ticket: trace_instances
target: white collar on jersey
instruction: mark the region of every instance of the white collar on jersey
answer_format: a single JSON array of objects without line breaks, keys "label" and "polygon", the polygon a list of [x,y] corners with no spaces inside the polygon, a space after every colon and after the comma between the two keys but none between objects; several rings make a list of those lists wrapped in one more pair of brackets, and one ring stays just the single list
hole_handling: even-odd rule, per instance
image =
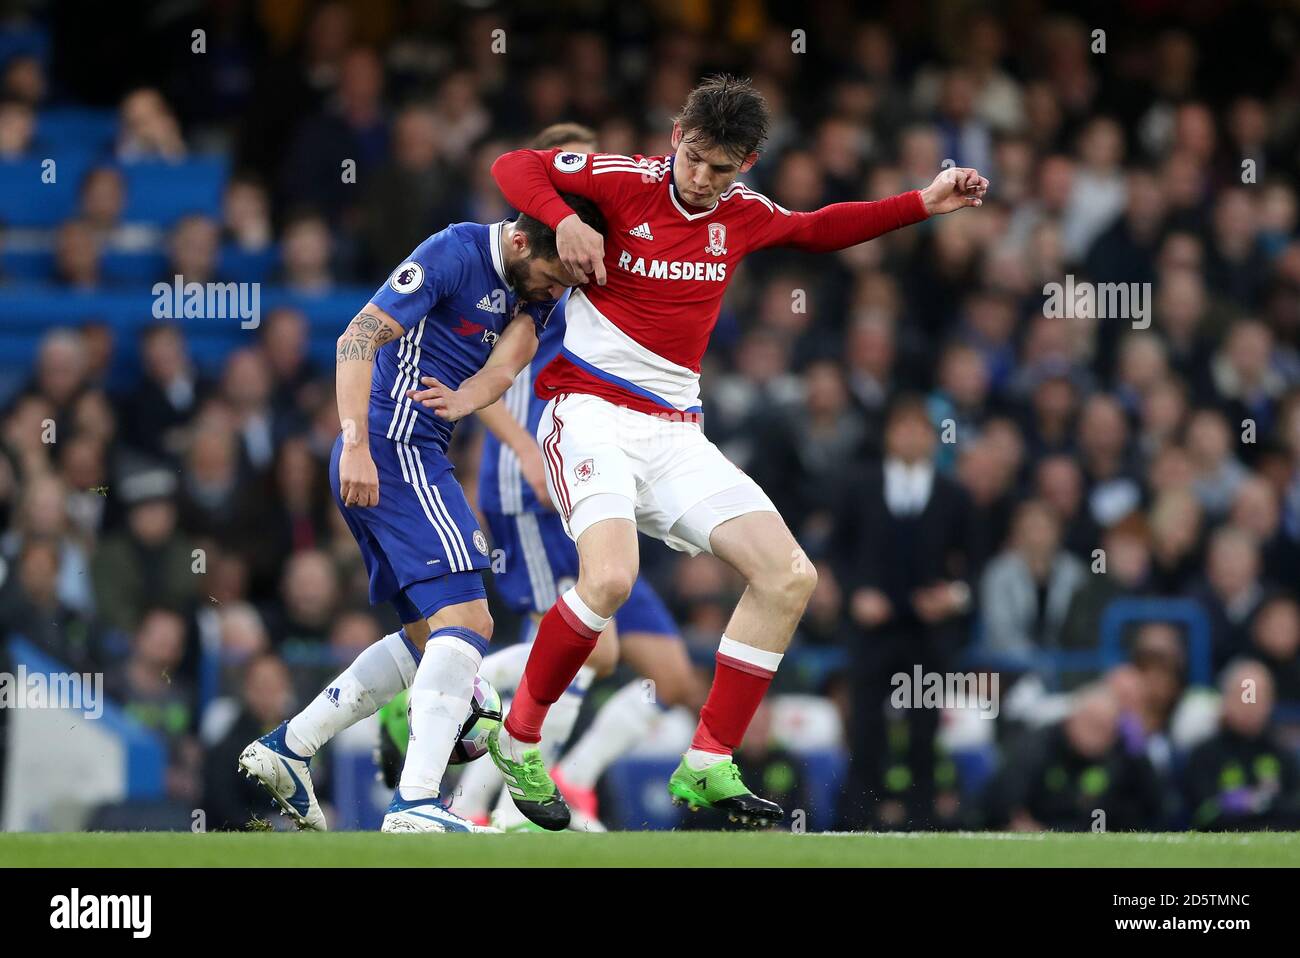
[{"label": "white collar on jersey", "polygon": [[505,273],[502,251],[502,232],[505,221],[489,225],[489,242],[492,262],[498,276],[507,289],[511,288]]},{"label": "white collar on jersey", "polygon": [[668,174],[665,178],[667,182],[670,198],[674,206],[686,220],[691,221],[708,216],[717,209],[720,201],[718,200],[708,209],[693,213],[689,212],[683,204],[679,201],[673,180],[671,157],[668,166]]}]

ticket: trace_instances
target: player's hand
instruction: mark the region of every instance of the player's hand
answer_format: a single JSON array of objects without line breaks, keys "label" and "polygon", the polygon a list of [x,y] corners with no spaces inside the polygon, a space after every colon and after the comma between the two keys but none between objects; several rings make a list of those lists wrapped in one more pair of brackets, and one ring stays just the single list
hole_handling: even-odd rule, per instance
[{"label": "player's hand", "polygon": [[450,388],[431,376],[424,376],[420,381],[425,388],[408,390],[406,396],[431,410],[439,417],[451,421],[456,421],[474,412],[476,407],[461,391]]},{"label": "player's hand", "polygon": [[943,214],[967,207],[980,207],[990,182],[973,169],[953,167],[942,171],[928,187],[920,192],[929,215]]},{"label": "player's hand", "polygon": [[347,507],[373,507],[379,504],[379,484],[376,466],[366,445],[344,443],[339,462],[340,496]]},{"label": "player's hand", "polygon": [[599,232],[582,221],[575,212],[561,221],[556,230],[556,242],[559,259],[584,285],[593,274],[598,285],[605,286],[607,277],[604,265],[604,238]]},{"label": "player's hand", "polygon": [[554,508],[546,482],[546,466],[540,447],[533,441],[515,451],[520,461],[521,473],[543,507],[553,511]]}]

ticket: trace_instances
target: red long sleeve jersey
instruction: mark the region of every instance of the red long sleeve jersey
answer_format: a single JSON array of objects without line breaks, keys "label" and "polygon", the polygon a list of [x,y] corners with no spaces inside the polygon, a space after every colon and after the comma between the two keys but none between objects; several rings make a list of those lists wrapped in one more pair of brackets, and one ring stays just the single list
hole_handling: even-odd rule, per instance
[{"label": "red long sleeve jersey", "polygon": [[604,262],[608,279],[604,287],[591,283],[574,289],[567,302],[564,347],[536,380],[536,393],[543,400],[561,392],[587,393],[648,413],[697,415],[700,411],[699,366],[718,316],[725,289],[741,259],[751,251],[779,245],[824,252],[848,247],[926,218],[926,208],[917,190],[876,202],[835,204],[811,213],[790,212],[739,182],[728,188],[711,208],[698,209],[682,204],[672,183],[672,158],[521,150],[500,156],[491,170],[506,199],[516,208],[553,227],[573,212],[558,194],[563,191],[588,197],[600,207],[608,222]]}]

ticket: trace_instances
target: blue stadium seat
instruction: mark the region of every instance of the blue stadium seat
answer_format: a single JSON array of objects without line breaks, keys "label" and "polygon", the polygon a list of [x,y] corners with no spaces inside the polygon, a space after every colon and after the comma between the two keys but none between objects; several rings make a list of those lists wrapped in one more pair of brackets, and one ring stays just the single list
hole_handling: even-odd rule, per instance
[{"label": "blue stadium seat", "polygon": [[0,277],[5,283],[48,282],[53,278],[55,266],[55,256],[52,250],[31,249],[17,250],[7,249],[0,253]]},{"label": "blue stadium seat", "polygon": [[77,209],[80,184],[91,162],[89,155],[78,152],[54,157],[53,182],[45,182],[44,158],[38,156],[14,161],[0,161],[0,225],[8,227],[51,227],[73,215]]},{"label": "blue stadium seat", "polygon": [[117,111],[85,108],[55,108],[43,111],[38,115],[35,135],[36,141],[42,149],[52,149],[56,151],[75,150],[103,158],[110,154],[118,129]]},{"label": "blue stadium seat", "polygon": [[165,274],[167,263],[166,256],[160,252],[119,252],[106,252],[101,261],[103,281],[109,285],[152,284]]},{"label": "blue stadium seat", "polygon": [[126,180],[127,200],[123,218],[127,222],[146,222],[169,226],[185,215],[195,213],[218,216],[228,168],[224,159],[200,157],[174,163],[147,161],[121,164],[121,169]]},{"label": "blue stadium seat", "polygon": [[221,250],[218,268],[219,275],[228,280],[239,282],[265,282],[271,277],[279,262],[279,249],[274,245],[263,251],[252,253],[244,251],[232,245],[227,245]]}]

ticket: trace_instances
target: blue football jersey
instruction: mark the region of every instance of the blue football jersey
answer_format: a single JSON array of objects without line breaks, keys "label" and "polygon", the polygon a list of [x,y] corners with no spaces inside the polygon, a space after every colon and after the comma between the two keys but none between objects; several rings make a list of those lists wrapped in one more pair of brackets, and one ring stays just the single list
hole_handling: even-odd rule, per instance
[{"label": "blue football jersey", "polygon": [[[509,515],[548,511],[538,500],[531,487],[523,478],[518,457],[510,447],[501,442],[486,429],[479,475],[479,505],[486,512],[495,512]],[[531,436],[535,436],[547,400],[539,399],[534,392],[534,383],[538,374],[557,356],[563,345],[565,329],[564,312],[569,296],[567,291],[552,311],[549,320],[539,335],[538,351],[529,366],[522,370],[503,397],[506,407],[517,422],[523,424]]]},{"label": "blue football jersey", "polygon": [[404,337],[381,348],[376,355],[369,406],[369,430],[371,435],[416,445],[430,445],[446,452],[454,425],[406,397],[407,390],[420,387],[420,377],[431,376],[453,389],[482,368],[501,333],[521,308],[531,314],[540,337],[555,303],[522,304],[507,282],[501,251],[502,224],[456,223],[425,239],[369,301],[391,315],[405,330]]}]

